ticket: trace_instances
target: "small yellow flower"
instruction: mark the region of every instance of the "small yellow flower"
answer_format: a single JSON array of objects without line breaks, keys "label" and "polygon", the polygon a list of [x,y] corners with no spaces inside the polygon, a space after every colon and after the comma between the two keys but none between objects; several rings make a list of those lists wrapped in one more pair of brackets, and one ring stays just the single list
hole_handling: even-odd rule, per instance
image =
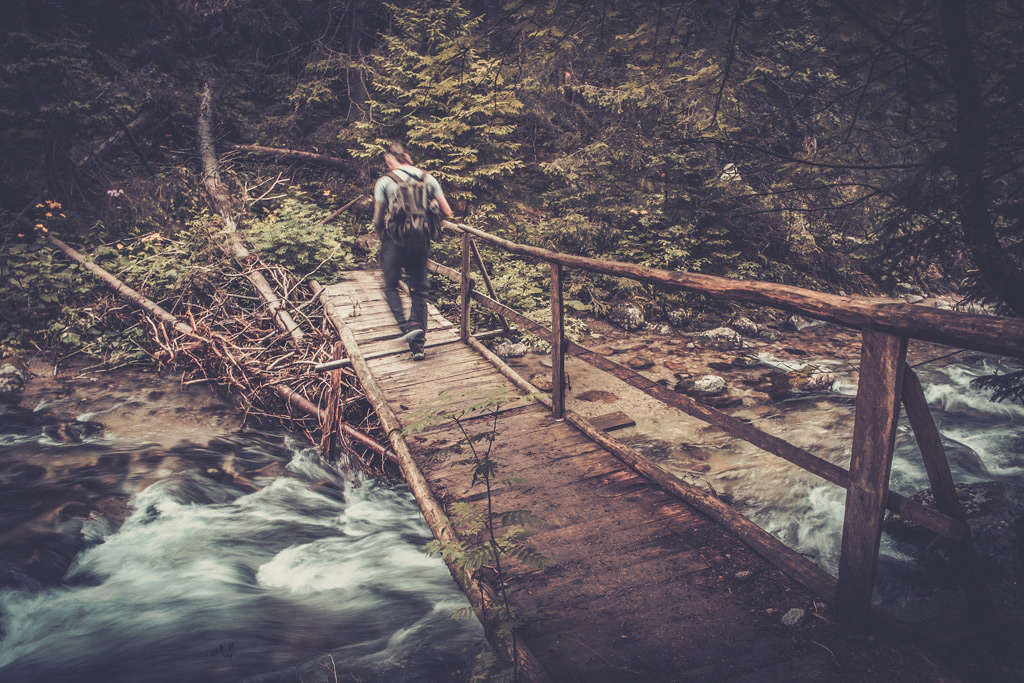
[{"label": "small yellow flower", "polygon": [[119,242],[119,243],[116,244],[116,248],[120,250],[121,249],[123,248],[123,244]]},{"label": "small yellow flower", "polygon": [[43,224],[39,223],[38,223],[33,226],[37,229],[40,229],[44,227]]},{"label": "small yellow flower", "polygon": [[23,233],[19,233],[18,235],[17,233],[17,237],[22,238],[25,236]]},{"label": "small yellow flower", "polygon": [[44,204],[40,203],[35,205],[35,208],[44,208]]},{"label": "small yellow flower", "polygon": [[48,232],[48,229],[44,226],[41,228],[44,233]]},{"label": "small yellow flower", "polygon": [[60,213],[59,216],[62,218],[66,218],[66,215],[64,213]]},{"label": "small yellow flower", "polygon": [[45,217],[49,218],[53,216],[52,212],[46,212]]}]

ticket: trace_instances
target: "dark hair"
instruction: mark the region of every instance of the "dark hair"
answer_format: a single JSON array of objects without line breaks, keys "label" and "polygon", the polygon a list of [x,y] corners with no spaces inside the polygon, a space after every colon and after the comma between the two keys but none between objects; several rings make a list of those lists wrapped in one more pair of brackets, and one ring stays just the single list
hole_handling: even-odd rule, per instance
[{"label": "dark hair", "polygon": [[396,158],[400,162],[404,164],[411,165],[412,161],[411,157],[400,143],[393,143],[387,148],[386,153]]}]

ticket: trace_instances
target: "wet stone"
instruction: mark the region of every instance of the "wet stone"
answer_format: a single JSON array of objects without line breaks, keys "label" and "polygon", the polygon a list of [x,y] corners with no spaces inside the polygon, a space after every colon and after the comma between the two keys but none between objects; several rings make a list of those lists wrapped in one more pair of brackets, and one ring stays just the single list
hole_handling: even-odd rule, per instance
[{"label": "wet stone", "polygon": [[743,345],[743,339],[741,335],[734,330],[727,327],[720,327],[695,334],[692,338],[692,343],[696,346],[704,348],[728,349],[741,348]]},{"label": "wet stone", "polygon": [[597,402],[612,403],[617,401],[618,397],[610,392],[599,390],[591,390],[578,394],[576,398],[583,401],[592,402]]},{"label": "wet stone", "polygon": [[640,355],[631,357],[627,360],[626,365],[635,370],[642,370],[651,368],[654,364],[653,359],[647,356]]},{"label": "wet stone", "polygon": [[785,626],[792,628],[799,626],[803,622],[805,615],[805,610],[798,608],[792,608],[785,613],[780,622]]},{"label": "wet stone", "polygon": [[523,343],[516,343],[504,342],[494,347],[494,353],[503,359],[518,358],[525,356],[530,351],[529,346]]},{"label": "wet stone", "polygon": [[671,360],[667,360],[663,363],[665,367],[670,370],[677,373],[684,373],[688,371],[688,367],[684,364],[676,361]]},{"label": "wet stone", "polygon": [[542,391],[549,392],[552,390],[552,380],[550,376],[540,373],[536,373],[529,378],[530,383]]},{"label": "wet stone", "polygon": [[629,302],[618,303],[608,314],[608,319],[615,324],[627,331],[635,331],[644,327],[645,323],[644,313],[640,308]]},{"label": "wet stone", "polygon": [[743,570],[738,572],[733,575],[738,581],[744,582],[748,581],[752,578],[753,574],[750,570]]}]

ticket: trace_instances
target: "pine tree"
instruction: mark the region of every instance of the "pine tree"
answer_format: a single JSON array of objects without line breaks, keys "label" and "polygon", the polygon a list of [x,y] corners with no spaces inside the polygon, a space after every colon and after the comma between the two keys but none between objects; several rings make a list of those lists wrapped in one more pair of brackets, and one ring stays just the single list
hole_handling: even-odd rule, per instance
[{"label": "pine tree", "polygon": [[480,33],[482,17],[472,17],[458,0],[436,4],[421,2],[387,6],[393,17],[392,31],[384,37],[383,48],[370,57],[370,80],[369,117],[356,127],[361,148],[355,155],[377,161],[388,142],[401,141],[409,147],[417,164],[428,170],[443,184],[450,199],[473,203],[490,196],[502,180],[522,165],[517,156],[519,144],[513,139],[514,117],[522,106],[512,88],[506,83],[500,58],[486,55]]}]

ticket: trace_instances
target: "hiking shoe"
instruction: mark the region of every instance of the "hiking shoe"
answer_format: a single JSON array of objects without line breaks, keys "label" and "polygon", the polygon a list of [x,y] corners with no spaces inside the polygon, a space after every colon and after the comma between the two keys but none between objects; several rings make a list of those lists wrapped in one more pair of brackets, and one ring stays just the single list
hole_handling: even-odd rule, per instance
[{"label": "hiking shoe", "polygon": [[425,352],[421,351],[417,352],[415,352],[412,357],[414,361],[421,361],[425,360]]},{"label": "hiking shoe", "polygon": [[424,335],[424,330],[418,327],[416,327],[406,332],[406,333],[399,337],[400,340],[404,342],[411,342],[416,339]]}]

